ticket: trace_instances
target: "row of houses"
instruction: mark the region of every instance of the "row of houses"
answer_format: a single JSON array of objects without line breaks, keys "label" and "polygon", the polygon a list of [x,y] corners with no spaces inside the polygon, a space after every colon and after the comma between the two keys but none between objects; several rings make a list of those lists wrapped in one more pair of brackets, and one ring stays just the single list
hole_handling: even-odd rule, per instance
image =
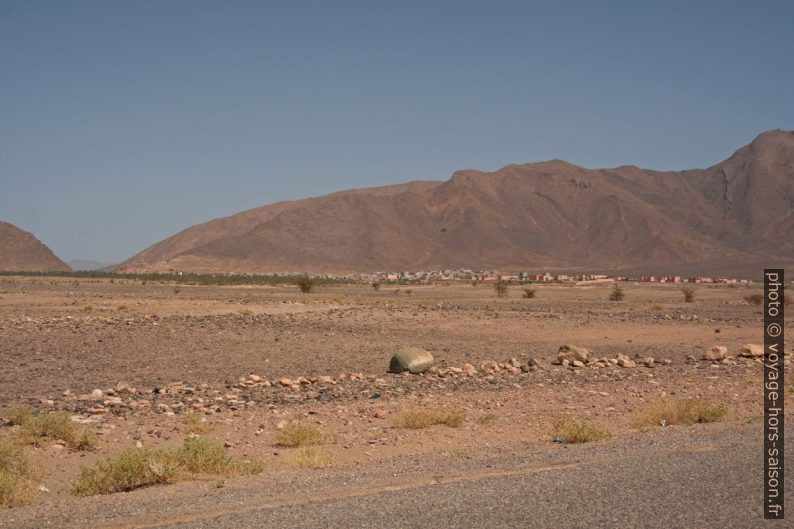
[{"label": "row of houses", "polygon": [[437,281],[475,281],[492,282],[500,279],[505,281],[513,282],[554,283],[586,283],[592,281],[609,281],[607,280],[634,282],[669,284],[696,283],[735,284],[747,284],[752,282],[744,279],[720,278],[697,276],[686,278],[679,275],[610,276],[605,274],[560,274],[525,272],[502,274],[494,270],[449,269],[429,271],[378,272],[374,274],[363,274],[355,278],[366,281],[376,281],[388,283],[409,282],[418,282],[423,283]]}]

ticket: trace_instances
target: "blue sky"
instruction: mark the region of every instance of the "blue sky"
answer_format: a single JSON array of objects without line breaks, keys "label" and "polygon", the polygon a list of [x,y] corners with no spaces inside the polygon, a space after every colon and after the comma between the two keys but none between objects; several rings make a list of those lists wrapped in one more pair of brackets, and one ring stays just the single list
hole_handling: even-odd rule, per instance
[{"label": "blue sky", "polygon": [[190,225],[271,202],[323,194],[337,190],[423,179],[447,179],[456,168],[493,170],[507,164],[559,158],[591,168],[631,164],[658,169],[702,168],[722,160],[763,130],[794,127],[794,2],[503,2],[431,1],[369,2],[125,1],[73,1],[0,0],[0,217],[34,233],[64,259],[85,258],[116,262]]}]

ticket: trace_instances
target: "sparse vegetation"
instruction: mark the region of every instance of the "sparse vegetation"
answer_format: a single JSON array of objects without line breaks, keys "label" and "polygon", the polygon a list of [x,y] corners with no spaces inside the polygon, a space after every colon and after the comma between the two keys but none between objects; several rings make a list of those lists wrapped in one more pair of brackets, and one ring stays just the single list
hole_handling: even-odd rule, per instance
[{"label": "sparse vegetation", "polygon": [[764,296],[761,294],[753,294],[743,297],[744,301],[751,305],[758,306],[762,304],[764,300]]},{"label": "sparse vegetation", "polygon": [[536,296],[537,292],[537,288],[532,288],[526,287],[522,290],[524,290],[523,298],[530,299],[534,299]]},{"label": "sparse vegetation", "polygon": [[177,295],[179,294],[181,290],[180,286],[177,285],[173,287],[173,293]]},{"label": "sparse vegetation", "polygon": [[198,413],[190,412],[183,416],[183,430],[186,435],[197,435],[207,433],[213,429]]},{"label": "sparse vegetation", "polygon": [[650,311],[654,311],[658,312],[664,310],[664,306],[660,304],[656,303],[649,308]]},{"label": "sparse vegetation", "polygon": [[686,303],[690,303],[694,302],[695,295],[696,291],[694,287],[689,286],[685,286],[680,289],[683,294],[684,294],[684,298]]},{"label": "sparse vegetation", "polygon": [[304,446],[299,448],[294,457],[294,462],[297,467],[302,468],[325,468],[329,466],[333,463],[334,456],[331,452],[320,450],[311,446]]},{"label": "sparse vegetation", "polygon": [[[242,285],[276,285],[295,284],[294,276],[285,275],[245,274],[201,274],[184,272],[180,274],[174,273],[127,273],[99,271],[10,271],[4,270],[0,272],[0,276],[45,277],[63,277],[83,279],[97,279],[112,278],[125,279],[145,285],[151,282],[162,284],[202,285],[207,286]],[[334,278],[319,277],[314,279],[318,285],[335,284],[348,284],[354,282],[353,280]],[[81,282],[73,281],[73,286],[78,289]]]},{"label": "sparse vegetation", "polygon": [[75,450],[90,450],[96,447],[97,443],[96,435],[73,421],[68,413],[60,412],[36,413],[31,407],[22,405],[11,407],[3,411],[0,415],[7,423],[19,426],[13,433],[14,437],[19,444],[39,445],[44,441],[61,441],[68,447]]},{"label": "sparse vegetation", "polygon": [[634,413],[632,420],[634,426],[640,428],[659,426],[663,424],[670,425],[690,425],[698,423],[716,422],[722,420],[727,413],[726,408],[705,400],[695,399],[683,399],[663,398],[652,402],[643,408]]},{"label": "sparse vegetation", "polygon": [[112,456],[98,462],[92,467],[83,467],[72,488],[74,494],[84,496],[128,491],[147,486],[170,483],[195,475],[219,475],[226,476],[261,473],[264,467],[260,461],[234,460],[220,442],[201,437],[185,440],[182,446],[174,450],[126,449],[116,456]]},{"label": "sparse vegetation", "polygon": [[10,425],[20,425],[29,420],[35,415],[35,411],[31,406],[23,404],[24,405],[12,405],[0,411],[0,419]]},{"label": "sparse vegetation", "polygon": [[610,435],[608,431],[595,425],[589,421],[581,419],[577,419],[569,416],[565,416],[554,423],[554,439],[559,442],[568,443],[583,443],[601,440],[606,438]]},{"label": "sparse vegetation", "polygon": [[117,306],[117,310],[120,311],[124,311],[128,309],[128,306],[125,304],[121,304]]},{"label": "sparse vegetation", "polygon": [[17,444],[8,435],[2,435],[0,439],[0,508],[18,507],[30,504],[39,494],[38,481],[40,477],[40,470],[31,462],[25,449]]},{"label": "sparse vegetation", "polygon": [[481,425],[485,425],[490,424],[494,422],[498,419],[496,415],[492,414],[486,414],[480,414],[477,419],[476,422]]},{"label": "sparse vegetation", "polygon": [[371,283],[372,288],[376,291],[380,289],[381,284],[378,282],[376,281]]},{"label": "sparse vegetation", "polygon": [[296,278],[295,282],[299,288],[302,294],[308,294],[312,292],[315,286],[315,280],[306,274],[305,274]]},{"label": "sparse vegetation", "polygon": [[431,427],[437,425],[444,425],[456,428],[462,425],[464,416],[463,412],[456,408],[432,407],[428,407],[404,411],[394,422],[394,426],[411,429],[421,429]]},{"label": "sparse vegetation", "polygon": [[616,283],[615,283],[609,297],[609,301],[615,301],[619,302],[625,300],[625,293],[623,287]]},{"label": "sparse vegetation", "polygon": [[284,447],[298,447],[315,445],[321,441],[325,435],[323,431],[317,426],[312,424],[298,423],[289,423],[276,433],[275,439],[276,445]]}]

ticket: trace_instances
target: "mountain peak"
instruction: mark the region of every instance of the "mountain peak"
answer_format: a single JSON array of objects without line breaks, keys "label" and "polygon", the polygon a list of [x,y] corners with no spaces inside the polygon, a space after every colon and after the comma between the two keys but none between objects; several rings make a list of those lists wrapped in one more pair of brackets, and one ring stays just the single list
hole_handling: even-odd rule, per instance
[{"label": "mountain peak", "polygon": [[19,228],[11,223],[0,221],[0,270],[21,271],[69,271],[69,266],[54,255],[50,249],[42,243],[32,234]]}]

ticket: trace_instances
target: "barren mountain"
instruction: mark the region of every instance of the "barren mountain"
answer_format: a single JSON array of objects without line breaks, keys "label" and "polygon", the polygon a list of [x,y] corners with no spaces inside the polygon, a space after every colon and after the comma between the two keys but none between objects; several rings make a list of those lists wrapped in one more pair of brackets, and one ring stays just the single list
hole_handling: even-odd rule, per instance
[{"label": "barren mountain", "polygon": [[682,273],[756,273],[764,266],[790,266],[794,261],[794,132],[776,130],[762,134],[725,161],[704,170],[661,172],[627,166],[610,169],[586,169],[559,160],[508,166],[492,173],[473,170],[457,171],[447,182],[416,182],[393,186],[347,191],[316,198],[272,204],[194,226],[144,250],[122,266],[132,269],[252,272],[295,271],[336,272],[466,267],[470,268],[635,271]]},{"label": "barren mountain", "polygon": [[12,224],[0,220],[0,270],[23,271],[66,271],[70,270],[69,266],[54,255],[52,251],[30,233],[20,229]]}]

